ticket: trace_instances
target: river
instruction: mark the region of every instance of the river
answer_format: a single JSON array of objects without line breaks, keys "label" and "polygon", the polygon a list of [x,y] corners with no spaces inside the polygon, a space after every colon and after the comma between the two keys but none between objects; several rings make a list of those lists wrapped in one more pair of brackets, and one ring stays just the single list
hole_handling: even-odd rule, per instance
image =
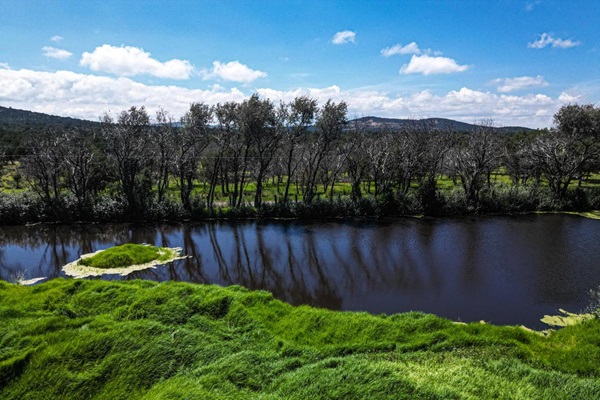
[{"label": "river", "polygon": [[127,276],[107,275],[102,279],[148,279],[158,281],[170,280],[242,286],[270,291],[278,298],[296,305],[305,304],[337,310],[356,310],[388,314],[413,310],[432,313],[458,321],[485,321],[495,324],[520,324],[539,329],[546,327],[539,320],[545,314],[555,314],[560,307],[574,313],[580,311],[589,303],[588,291],[600,285],[600,221],[569,215],[527,215],[511,217],[474,217],[464,218],[308,221],[254,221],[137,225],[127,224],[9,227],[0,227],[0,279],[11,281],[20,276],[27,278],[64,276],[60,267],[86,253],[128,242],[183,248],[183,253],[192,257],[150,270],[138,271]]}]

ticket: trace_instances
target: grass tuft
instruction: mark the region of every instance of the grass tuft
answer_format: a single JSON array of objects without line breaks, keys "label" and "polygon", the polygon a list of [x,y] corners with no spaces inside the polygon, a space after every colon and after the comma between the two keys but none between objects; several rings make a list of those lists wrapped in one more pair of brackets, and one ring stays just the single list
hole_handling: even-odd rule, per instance
[{"label": "grass tuft", "polygon": [[79,264],[90,267],[107,269],[108,268],[122,268],[134,265],[144,264],[156,260],[160,261],[168,259],[171,253],[168,249],[164,249],[154,246],[149,245],[133,244],[130,243],[103,250],[90,257],[82,258],[79,262]]}]

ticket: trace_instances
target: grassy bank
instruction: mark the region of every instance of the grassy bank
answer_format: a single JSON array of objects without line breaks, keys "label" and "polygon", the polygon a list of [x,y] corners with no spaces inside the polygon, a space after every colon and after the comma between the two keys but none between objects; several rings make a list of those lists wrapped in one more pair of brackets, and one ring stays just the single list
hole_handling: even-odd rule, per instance
[{"label": "grassy bank", "polygon": [[500,327],[483,324],[459,324],[431,315],[408,313],[391,316],[375,316],[364,313],[336,312],[306,307],[293,307],[277,300],[266,292],[252,292],[239,287],[226,288],[185,283],[159,283],[144,281],[118,282],[56,279],[30,288],[0,281],[0,399],[93,398],[110,399],[249,398],[266,399],[369,398],[412,399],[487,398],[592,399],[600,396],[600,321],[594,320],[554,332],[547,337],[516,327]]}]

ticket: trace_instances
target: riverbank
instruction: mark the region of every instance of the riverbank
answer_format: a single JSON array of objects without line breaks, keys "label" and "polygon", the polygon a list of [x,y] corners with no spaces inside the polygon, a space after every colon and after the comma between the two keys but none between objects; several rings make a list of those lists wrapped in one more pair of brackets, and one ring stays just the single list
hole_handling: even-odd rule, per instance
[{"label": "riverbank", "polygon": [[295,219],[299,220],[314,219],[366,217],[372,218],[425,215],[433,217],[483,215],[506,215],[537,212],[564,212],[595,216],[600,215],[596,210],[600,210],[600,188],[571,189],[560,199],[556,198],[547,187],[498,187],[482,193],[477,201],[467,199],[463,190],[456,188],[437,191],[433,194],[426,194],[416,191],[365,197],[353,201],[347,195],[323,199],[319,197],[311,203],[297,202],[264,202],[259,208],[245,202],[238,207],[218,206],[208,207],[201,197],[194,197],[189,209],[185,209],[176,198],[168,197],[159,202],[149,202],[142,210],[130,211],[121,196],[101,195],[89,204],[81,205],[71,196],[64,196],[48,205],[31,193],[0,193],[0,225],[22,225],[42,222],[67,224],[74,223],[194,221],[260,219]]},{"label": "riverbank", "polygon": [[537,212],[535,213],[542,214],[563,214],[580,216],[586,218],[591,219],[600,220],[600,210],[593,210],[591,211],[584,212],[564,211],[544,211]]},{"label": "riverbank", "polygon": [[29,398],[265,398],[441,398],[599,398],[600,392],[600,321],[594,320],[552,332],[547,338],[521,328],[474,323],[461,325],[432,315],[413,312],[389,316],[350,312],[336,312],[304,306],[294,307],[274,299],[270,293],[249,291],[238,286],[224,287],[183,283],[138,281],[118,282],[56,279],[31,287],[0,283],[0,397],[8,399]]}]

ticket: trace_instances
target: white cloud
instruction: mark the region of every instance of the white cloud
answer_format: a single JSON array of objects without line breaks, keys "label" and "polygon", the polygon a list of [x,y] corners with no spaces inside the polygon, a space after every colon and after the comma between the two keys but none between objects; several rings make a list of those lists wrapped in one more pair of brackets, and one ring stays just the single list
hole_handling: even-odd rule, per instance
[{"label": "white cloud", "polygon": [[[155,85],[146,85],[124,77],[111,77],[82,74],[66,71],[49,72],[28,70],[0,69],[0,104],[12,107],[59,115],[97,120],[99,116],[108,111],[117,113],[134,105],[145,105],[152,114],[162,105],[176,117],[186,112],[191,102],[204,102],[211,105],[228,101],[241,101],[252,95],[236,88],[228,89],[216,85],[207,90],[189,89],[175,86]],[[289,101],[300,95],[308,95],[318,99],[321,104],[329,99],[348,102],[350,116],[374,115],[384,117],[407,118],[445,117],[470,122],[490,117],[497,125],[518,125],[530,127],[547,127],[552,125],[552,117],[561,105],[582,100],[570,93],[562,93],[556,98],[540,94],[530,94],[519,96],[479,91],[464,87],[447,93],[435,93],[429,90],[419,91],[402,95],[393,95],[384,91],[367,89],[343,90],[337,85],[321,88],[299,88],[287,91],[282,91],[270,88],[263,88],[256,90],[262,97],[277,101]]]},{"label": "white cloud", "polygon": [[96,48],[92,53],[84,52],[80,61],[80,65],[89,67],[92,71],[98,71],[110,73],[121,76],[149,75],[161,78],[172,79],[189,79],[190,75],[194,69],[193,65],[187,60],[183,60],[175,59],[164,62],[151,58],[151,54],[139,48],[127,46],[118,47],[106,44]]},{"label": "white cloud", "polygon": [[297,96],[306,95],[316,98],[321,104],[330,99],[337,102],[344,101],[349,105],[349,117],[369,115],[394,118],[419,118],[438,117],[449,118],[471,123],[478,120],[490,118],[499,126],[551,127],[552,117],[561,106],[579,98],[563,93],[556,99],[540,94],[530,94],[522,96],[499,94],[474,90],[464,87],[457,91],[451,91],[445,94],[435,94],[428,90],[420,91],[404,96],[394,96],[384,91],[359,89],[343,91],[336,85],[324,88],[299,88],[288,91],[280,91],[266,88],[256,90],[260,95],[275,101],[291,101]]},{"label": "white cloud", "polygon": [[492,81],[491,83],[497,85],[497,90],[504,93],[509,92],[525,89],[536,87],[543,87],[548,86],[548,83],[544,80],[542,76],[538,75],[539,76],[533,77],[526,76],[511,78],[499,78]]},{"label": "white cloud", "polygon": [[248,97],[237,88],[225,90],[217,86],[209,90],[190,89],[169,85],[146,85],[124,77],[109,77],[75,73],[70,71],[44,72],[44,71],[0,69],[0,104],[7,106],[58,115],[97,120],[99,116],[109,111],[115,113],[135,105],[144,105],[153,113],[161,106],[167,109],[176,116],[180,116],[187,111],[191,102],[204,102],[208,104],[230,101],[241,101]]},{"label": "white cloud", "polygon": [[535,7],[541,3],[541,0],[534,0],[536,1],[531,1],[526,3],[525,8],[525,9],[527,12],[531,12],[534,8]]},{"label": "white cloud", "polygon": [[10,69],[10,67],[8,63],[0,63],[0,69]]},{"label": "white cloud", "polygon": [[568,104],[579,102],[580,96],[572,95],[564,92],[560,94],[558,100],[561,102]]},{"label": "white cloud", "polygon": [[338,32],[333,36],[332,41],[332,43],[338,45],[352,42],[353,44],[355,41],[356,33],[352,31],[346,30]]},{"label": "white cloud", "polygon": [[59,42],[63,40],[64,38],[58,35],[57,35],[50,37],[50,41],[57,42]]},{"label": "white cloud", "polygon": [[395,55],[406,55],[410,54],[421,55],[421,54],[439,56],[443,54],[441,51],[433,50],[429,48],[423,50],[419,48],[418,44],[414,41],[404,46],[400,44],[396,44],[390,47],[386,47],[379,52],[385,57],[389,57]]},{"label": "white cloud", "polygon": [[63,60],[67,59],[72,56],[72,53],[66,50],[62,49],[60,49],[48,46],[42,47],[43,55],[47,57],[52,58]]},{"label": "white cloud", "polygon": [[397,44],[393,46],[382,49],[380,52],[384,57],[388,57],[399,54],[401,55],[412,54],[421,54],[421,51],[418,46],[414,41],[404,46],[400,45],[402,44]]},{"label": "white cloud", "polygon": [[244,83],[249,83],[257,79],[267,77],[267,73],[258,70],[254,70],[243,64],[238,61],[233,61],[226,63],[222,63],[219,61],[214,61],[212,70],[203,70],[199,72],[203,77],[204,80],[213,79],[215,78],[230,81]]},{"label": "white cloud", "polygon": [[470,67],[466,65],[458,65],[454,59],[443,57],[433,57],[426,55],[413,55],[409,63],[402,66],[400,70],[400,74],[421,74],[425,75],[436,74],[445,74],[465,71]]},{"label": "white cloud", "polygon": [[550,45],[554,48],[562,48],[564,49],[579,46],[581,42],[568,39],[555,38],[550,34],[546,33],[542,33],[539,39],[535,41],[527,44],[529,48],[534,48],[539,49],[544,48]]}]

